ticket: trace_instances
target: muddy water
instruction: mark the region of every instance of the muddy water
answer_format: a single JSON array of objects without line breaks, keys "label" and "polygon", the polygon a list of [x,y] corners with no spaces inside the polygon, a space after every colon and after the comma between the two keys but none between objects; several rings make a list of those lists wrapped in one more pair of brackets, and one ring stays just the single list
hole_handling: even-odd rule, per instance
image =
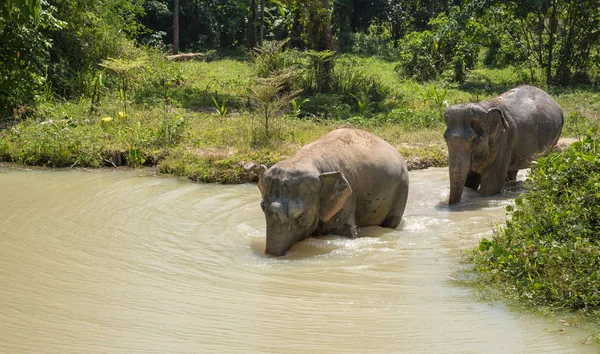
[{"label": "muddy water", "polygon": [[597,353],[599,348],[580,344],[588,333],[571,327],[561,334],[558,318],[536,318],[477,301],[470,290],[456,285],[448,276],[460,267],[461,250],[474,246],[480,238],[490,233],[490,225],[503,219],[505,206],[514,195],[483,199],[467,193],[465,202],[450,210],[447,206],[447,171],[442,168],[411,172],[411,190],[405,219],[397,231],[372,227],[361,231],[364,237],[356,240],[337,238],[311,239],[295,246],[287,257],[276,259],[263,255],[265,226],[256,185],[221,186],[193,184],[173,179],[138,176],[138,172],[33,171],[0,173],[0,352],[143,353],[191,352],[255,353],[288,352],[325,353]]}]

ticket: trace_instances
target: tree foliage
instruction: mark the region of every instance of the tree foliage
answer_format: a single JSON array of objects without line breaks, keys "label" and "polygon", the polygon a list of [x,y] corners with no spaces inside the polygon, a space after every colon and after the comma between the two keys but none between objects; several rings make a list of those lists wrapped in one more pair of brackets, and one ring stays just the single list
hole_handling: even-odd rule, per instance
[{"label": "tree foliage", "polygon": [[[491,66],[513,65],[529,68],[531,83],[552,85],[600,81],[600,0],[302,0],[179,0],[178,7],[180,17],[179,48],[184,51],[252,49],[268,41],[290,40],[286,46],[319,51],[351,51],[364,55],[376,55],[399,63],[399,69],[408,76],[422,80],[434,79],[443,74],[445,79],[463,81],[478,62],[479,54],[484,48],[483,64]],[[0,119],[6,119],[16,107],[33,106],[42,99],[58,96],[68,98],[88,93],[103,59],[139,56],[136,45],[150,45],[166,51],[173,42],[174,0],[5,0],[0,7],[0,111]],[[329,73],[334,69],[325,65]]]}]

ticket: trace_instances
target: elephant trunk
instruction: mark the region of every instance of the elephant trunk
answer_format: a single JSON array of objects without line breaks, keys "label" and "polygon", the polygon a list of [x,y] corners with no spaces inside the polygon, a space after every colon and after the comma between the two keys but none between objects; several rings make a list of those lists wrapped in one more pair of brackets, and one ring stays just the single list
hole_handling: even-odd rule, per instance
[{"label": "elephant trunk", "polygon": [[449,200],[450,205],[460,202],[463,191],[470,168],[470,152],[467,151],[456,153],[450,152],[449,161],[450,193]]},{"label": "elephant trunk", "polygon": [[290,240],[290,237],[286,237],[280,234],[269,233],[269,230],[267,230],[267,237],[265,253],[272,255],[277,257],[282,256],[290,249],[293,243],[293,240]]},{"label": "elephant trunk", "polygon": [[294,242],[294,237],[293,232],[291,229],[290,220],[287,214],[285,205],[279,202],[272,202],[265,212],[267,216],[267,232],[265,253],[275,256],[283,256],[291,247]]}]

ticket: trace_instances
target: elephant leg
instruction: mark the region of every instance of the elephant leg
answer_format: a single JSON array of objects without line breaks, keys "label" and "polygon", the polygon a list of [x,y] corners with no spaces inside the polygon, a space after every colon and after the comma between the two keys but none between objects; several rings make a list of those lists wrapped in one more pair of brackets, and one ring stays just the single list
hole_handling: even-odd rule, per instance
[{"label": "elephant leg", "polygon": [[476,190],[478,189],[481,182],[481,175],[475,172],[471,171],[469,171],[465,184],[466,187]]},{"label": "elephant leg", "polygon": [[482,182],[480,187],[478,193],[484,196],[488,196],[493,195],[499,193],[502,189],[504,185],[505,180],[504,176],[497,173],[492,173],[486,176],[482,176]]},{"label": "elephant leg", "polygon": [[507,181],[516,181],[517,178],[518,170],[509,170],[507,174]]},{"label": "elephant leg", "polygon": [[508,174],[508,169],[509,163],[508,159],[504,159],[503,156],[498,156],[498,158],[486,172],[481,174],[481,184],[478,193],[482,195],[487,196],[493,195],[498,193],[502,190],[505,181]]},{"label": "elephant leg", "polygon": [[356,238],[358,235],[355,218],[355,207],[347,204],[351,204],[351,200],[348,200],[343,208],[327,222],[322,224],[320,227],[320,234],[325,235],[330,234],[342,236],[350,238]]},{"label": "elephant leg", "polygon": [[388,228],[396,228],[400,224],[406,205],[408,194],[408,185],[402,187],[401,186],[396,194],[396,199],[392,205],[386,217],[380,226]]}]

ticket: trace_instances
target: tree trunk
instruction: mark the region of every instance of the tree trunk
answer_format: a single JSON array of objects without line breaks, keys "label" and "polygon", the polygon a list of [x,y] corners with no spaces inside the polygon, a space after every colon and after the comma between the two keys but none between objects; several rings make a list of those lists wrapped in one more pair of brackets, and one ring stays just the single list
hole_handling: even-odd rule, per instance
[{"label": "tree trunk", "polygon": [[527,63],[530,70],[530,83],[534,85],[534,75],[533,64],[531,60],[528,58],[533,54],[531,53],[535,52],[534,45],[532,44],[534,40],[533,37],[533,33],[531,36],[531,42],[530,39],[530,32],[526,23],[523,19],[522,23],[524,35],[526,42],[527,51],[528,57]]},{"label": "tree trunk", "polygon": [[321,0],[322,8],[324,12],[324,16],[322,13],[320,16],[321,17],[319,23],[316,25],[318,26],[316,51],[334,50],[332,38],[331,19],[331,14],[329,10],[329,0]]},{"label": "tree trunk", "polygon": [[561,46],[561,50],[559,54],[557,70],[557,75],[558,82],[562,85],[568,84],[571,79],[571,70],[572,58],[574,51],[573,44],[574,38],[574,29],[577,15],[572,11],[567,11],[568,15],[567,16],[566,23],[567,27],[566,31],[566,35]]},{"label": "tree trunk", "polygon": [[555,35],[557,28],[558,24],[557,15],[557,0],[552,1],[552,6],[550,11],[549,32],[548,57],[546,76],[547,85],[553,81],[552,69],[553,59],[553,54]]},{"label": "tree trunk", "polygon": [[538,12],[538,46],[537,51],[538,57],[539,67],[543,67],[543,33],[545,28],[544,24],[544,20],[543,16],[541,12]]},{"label": "tree trunk", "polygon": [[254,48],[256,45],[257,34],[256,25],[256,0],[251,0],[249,20],[248,21],[246,41],[246,46],[249,48]]},{"label": "tree trunk", "polygon": [[179,44],[179,0],[173,0],[173,49],[172,54],[174,55],[178,54]]},{"label": "tree trunk", "polygon": [[264,35],[264,20],[265,6],[266,0],[261,0],[260,11],[260,23],[259,38],[258,43],[259,41],[259,46],[261,46],[263,45]]}]

